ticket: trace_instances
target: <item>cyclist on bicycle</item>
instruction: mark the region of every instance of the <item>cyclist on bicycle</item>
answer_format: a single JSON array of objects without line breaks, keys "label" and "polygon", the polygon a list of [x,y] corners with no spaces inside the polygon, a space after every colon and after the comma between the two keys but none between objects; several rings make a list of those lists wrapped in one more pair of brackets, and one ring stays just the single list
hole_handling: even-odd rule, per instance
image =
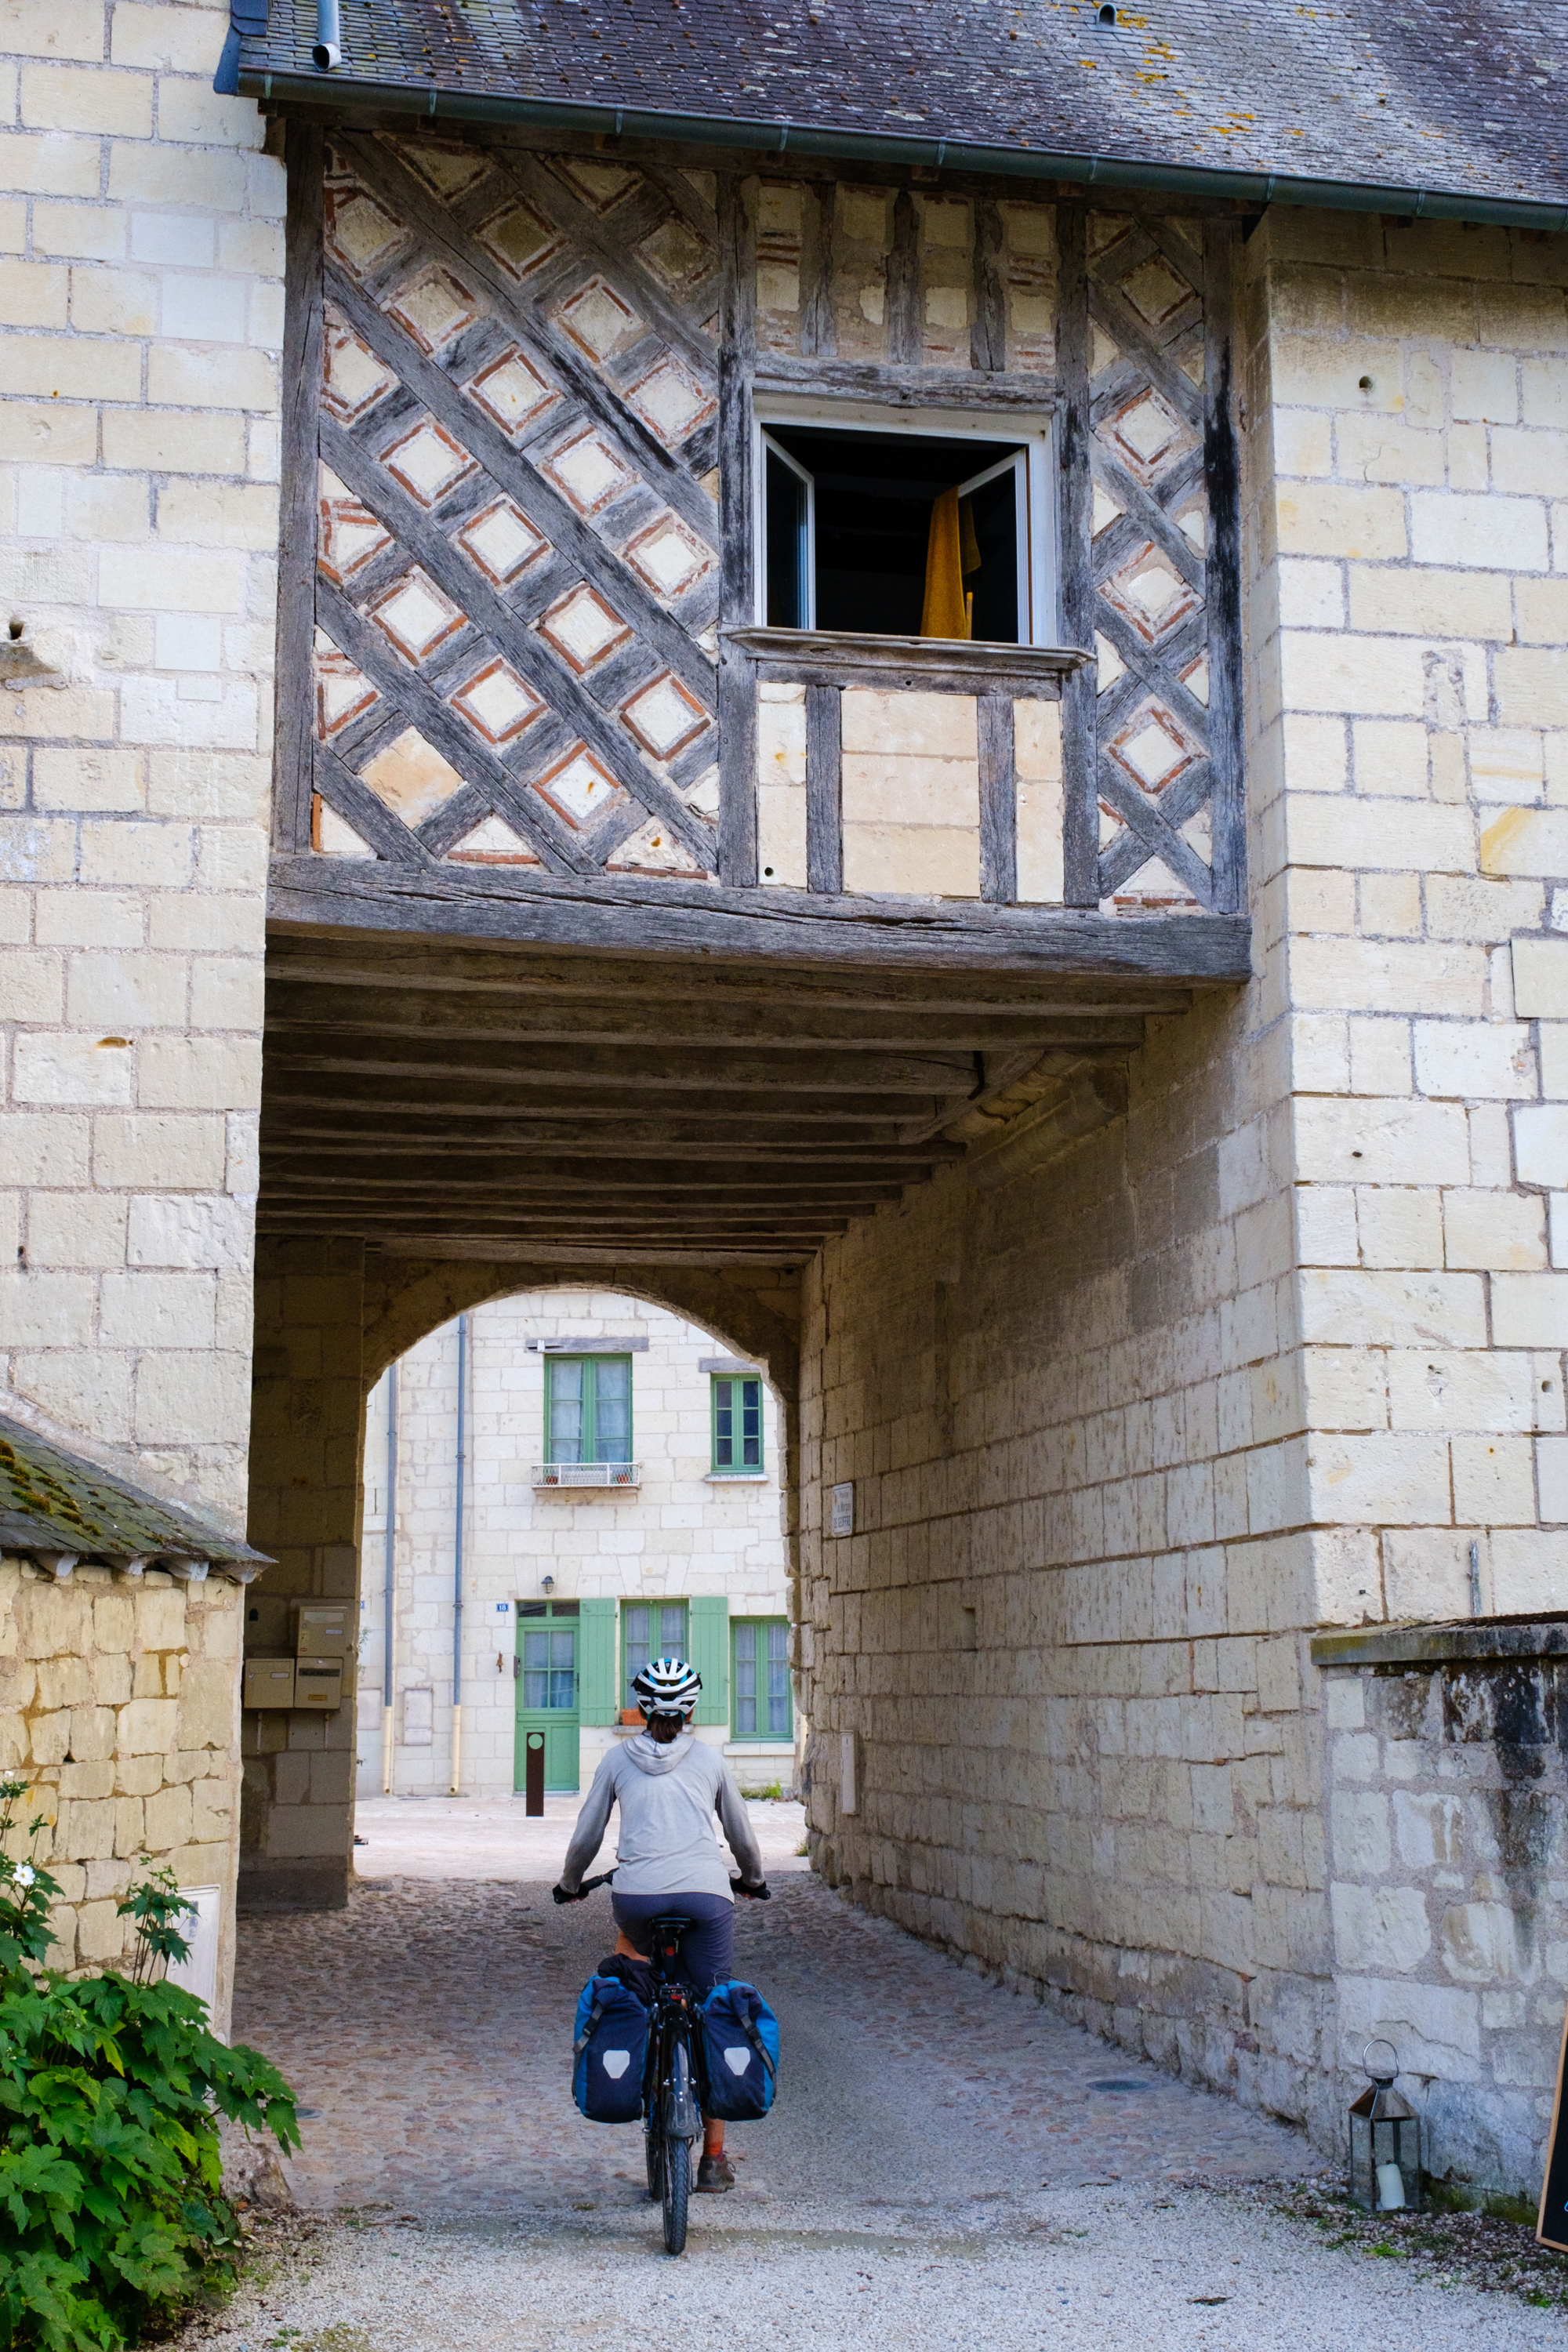
[{"label": "cyclist on bicycle", "polygon": [[[562,1899],[574,1899],[603,1841],[613,1805],[621,1814],[612,1902],[617,1928],[616,1955],[647,1964],[651,1948],[648,1923],[661,1915],[679,1914],[694,1923],[681,1940],[681,1964],[699,1999],[733,1973],[734,1896],[712,1822],[716,1812],[741,1869],[741,1891],[751,1896],[767,1895],[762,1856],[743,1800],[723,1755],[687,1728],[702,1685],[700,1675],[684,1660],[666,1657],[651,1662],[632,1681],[646,1728],[603,1757],[578,1818],[556,1892]],[[696,2186],[706,2194],[731,2189],[735,2173],[724,2152],[724,2124],[704,2118],[704,2148]]]}]

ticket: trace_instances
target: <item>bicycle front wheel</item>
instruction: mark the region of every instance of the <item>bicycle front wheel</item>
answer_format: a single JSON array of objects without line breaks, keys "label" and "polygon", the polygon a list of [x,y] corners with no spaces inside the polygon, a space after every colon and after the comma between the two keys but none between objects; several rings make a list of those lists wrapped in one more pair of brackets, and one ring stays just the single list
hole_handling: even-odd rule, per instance
[{"label": "bicycle front wheel", "polygon": [[664,2142],[662,2169],[663,2230],[665,2251],[671,2255],[682,2254],[686,2244],[690,2179],[690,2143],[682,2138],[669,2137]]},{"label": "bicycle front wheel", "polygon": [[647,2171],[647,2197],[652,2201],[659,2201],[663,2193],[662,2140],[658,2130],[650,2125],[645,2134],[645,2149]]}]

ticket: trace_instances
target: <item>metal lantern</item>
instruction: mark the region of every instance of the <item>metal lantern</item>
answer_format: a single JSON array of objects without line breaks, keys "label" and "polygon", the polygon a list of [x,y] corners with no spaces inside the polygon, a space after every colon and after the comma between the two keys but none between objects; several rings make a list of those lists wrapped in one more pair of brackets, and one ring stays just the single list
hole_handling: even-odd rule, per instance
[{"label": "metal lantern", "polygon": [[1394,2085],[1400,2069],[1396,2051],[1385,2039],[1368,2042],[1362,2060],[1370,2085],[1352,2103],[1349,2112],[1349,2191],[1352,2201],[1367,2212],[1419,2210],[1423,2200],[1419,2116]]}]

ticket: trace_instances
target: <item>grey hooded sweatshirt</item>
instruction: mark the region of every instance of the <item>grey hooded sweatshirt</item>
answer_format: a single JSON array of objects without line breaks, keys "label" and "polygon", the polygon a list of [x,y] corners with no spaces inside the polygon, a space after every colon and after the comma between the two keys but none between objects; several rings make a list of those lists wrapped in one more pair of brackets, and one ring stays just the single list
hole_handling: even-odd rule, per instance
[{"label": "grey hooded sweatshirt", "polygon": [[713,1826],[716,1813],[748,1883],[763,1878],[761,1853],[734,1777],[721,1752],[688,1733],[667,1746],[658,1746],[645,1731],[617,1744],[602,1759],[580,1813],[560,1878],[565,1891],[575,1893],[600,1848],[613,1806],[621,1806],[615,1892],[630,1895],[704,1893],[732,1901],[729,1873]]}]

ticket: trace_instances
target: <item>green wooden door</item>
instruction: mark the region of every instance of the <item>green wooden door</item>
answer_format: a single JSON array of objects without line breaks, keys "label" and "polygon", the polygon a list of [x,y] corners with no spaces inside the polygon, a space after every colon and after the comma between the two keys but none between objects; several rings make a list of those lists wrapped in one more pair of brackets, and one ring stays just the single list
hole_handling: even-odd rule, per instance
[{"label": "green wooden door", "polygon": [[519,1602],[517,1611],[518,1671],[514,1683],[516,1700],[514,1762],[514,1789],[521,1793],[525,1789],[526,1743],[529,1733],[542,1733],[545,1742],[544,1783],[547,1792],[574,1792],[579,1788],[578,1606],[575,1602]]}]

